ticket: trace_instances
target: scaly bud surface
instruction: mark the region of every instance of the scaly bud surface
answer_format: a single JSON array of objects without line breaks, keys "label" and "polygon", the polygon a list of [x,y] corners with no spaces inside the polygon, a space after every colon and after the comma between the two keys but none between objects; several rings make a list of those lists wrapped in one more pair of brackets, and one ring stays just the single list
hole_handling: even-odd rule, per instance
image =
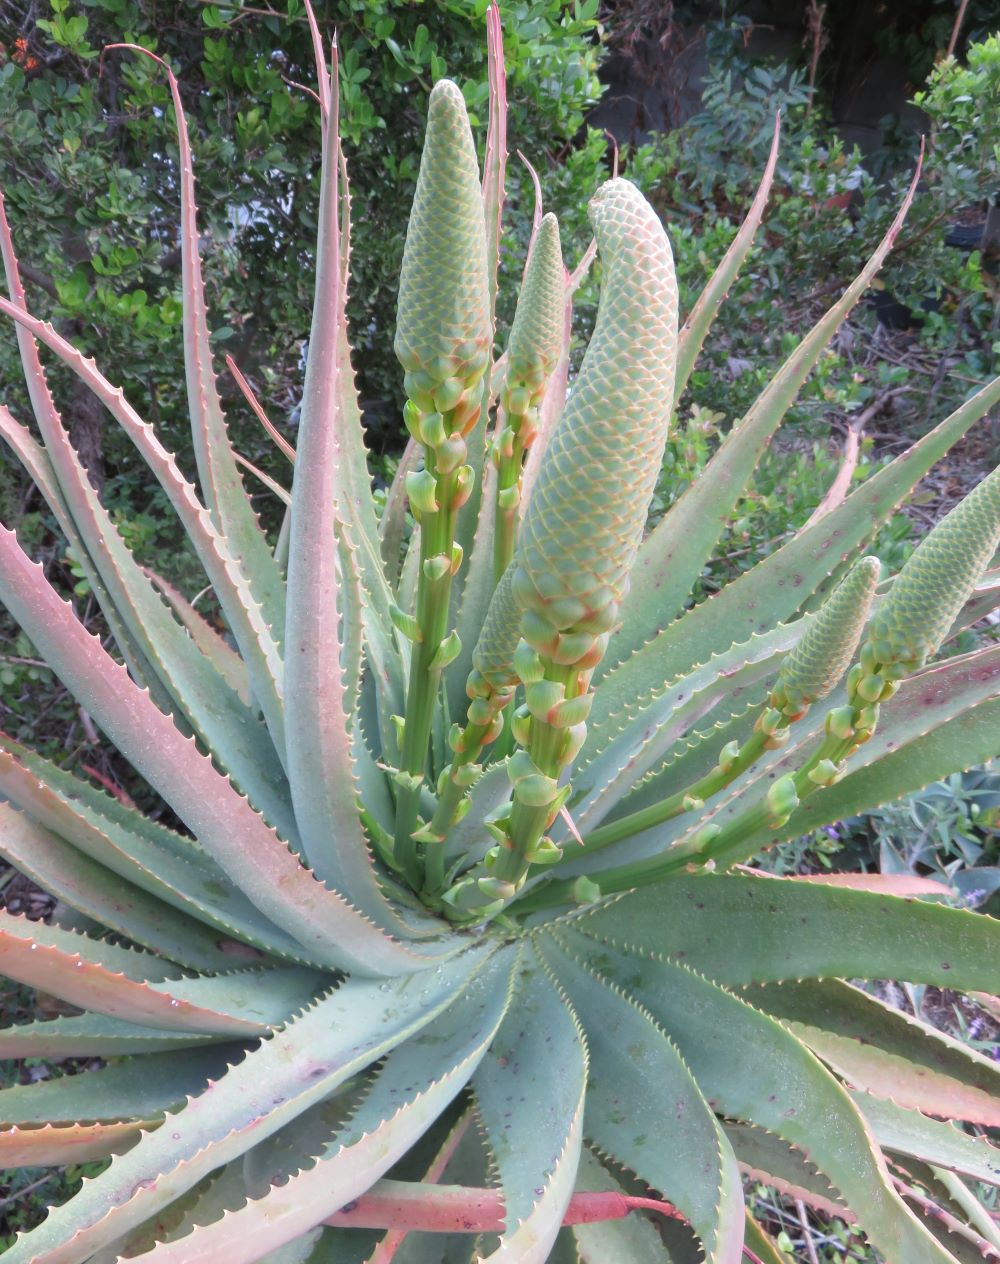
[{"label": "scaly bud surface", "polygon": [[508,345],[507,389],[526,386],[533,391],[542,385],[557,363],[561,352],[565,295],[565,276],[558,223],[556,216],[550,213],[543,217],[528,263],[523,286],[518,299]]},{"label": "scaly bud surface", "polygon": [[640,541],[661,459],[671,410],[677,327],[677,297],[670,246],[656,214],[631,182],[617,178],[599,189],[589,210],[605,270],[596,325],[575,387],[554,433],[523,524],[516,557],[518,596],[556,630],[607,631],[627,584],[627,576]]},{"label": "scaly bud surface", "polygon": [[400,280],[395,351],[406,373],[417,375],[416,387],[434,399],[441,394],[442,413],[456,406],[449,393],[460,394],[461,390],[447,384],[457,379],[463,386],[478,382],[486,367],[491,342],[486,257],[486,242],[477,157],[462,92],[453,82],[441,79],[431,91],[426,136],[406,239]]},{"label": "scaly bud surface", "polygon": [[771,698],[772,705],[790,717],[802,714],[812,704],[828,696],[840,681],[853,657],[868,617],[881,567],[876,557],[865,557],[858,562],[826,601],[800,641],[783,662]]},{"label": "scaly bud surface", "polygon": [[870,637],[876,662],[906,665],[911,672],[917,670],[939,649],[959,611],[1000,544],[1000,468],[988,475],[926,536],[902,568],[881,608],[873,619]]},{"label": "scaly bud surface", "polygon": [[493,594],[473,655],[473,668],[492,690],[499,692],[511,689],[518,683],[518,675],[513,664],[520,637],[521,608],[513,590],[514,572],[510,567],[504,574]]}]

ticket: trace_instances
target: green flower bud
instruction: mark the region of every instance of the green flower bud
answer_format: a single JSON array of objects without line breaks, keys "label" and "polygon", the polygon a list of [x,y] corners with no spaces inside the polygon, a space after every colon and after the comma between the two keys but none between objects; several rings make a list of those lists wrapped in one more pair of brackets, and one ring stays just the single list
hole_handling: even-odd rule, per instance
[{"label": "green flower bud", "polygon": [[959,612],[1000,544],[1000,467],[992,472],[923,539],[901,570],[872,621],[870,637],[878,663],[906,665],[911,672],[917,670],[939,649]]},{"label": "green flower bud", "polygon": [[518,299],[508,345],[508,380],[510,391],[507,407],[509,412],[523,414],[531,404],[531,393],[525,390],[523,398],[513,398],[522,382],[544,382],[554,369],[561,353],[564,321],[565,289],[565,271],[562,258],[558,222],[554,215],[546,214],[543,218],[529,258],[522,287]]},{"label": "green flower bud", "polygon": [[794,649],[784,658],[771,698],[772,704],[789,717],[801,714],[812,704],[828,696],[838,684],[854,655],[867,619],[881,567],[876,558],[866,557],[859,561],[825,602]]},{"label": "green flower bud", "polygon": [[405,486],[411,509],[416,517],[428,513],[436,513],[439,507],[437,499],[437,479],[427,470],[412,471],[406,475]]},{"label": "green flower bud", "polygon": [[642,533],[661,459],[672,402],[677,313],[676,286],[669,243],[655,213],[635,187],[618,178],[603,186],[590,204],[591,217],[605,269],[597,323],[576,383],[551,439],[522,525],[516,558],[519,598],[556,631],[608,631],[613,624]]},{"label": "green flower bud", "polygon": [[768,791],[766,798],[766,805],[769,815],[768,825],[774,828],[784,823],[799,804],[799,800],[793,774],[787,774],[774,782]]},{"label": "green flower bud", "polygon": [[496,691],[513,688],[518,682],[518,675],[515,665],[515,656],[520,640],[520,607],[514,596],[512,568],[508,568],[494,591],[473,655],[473,667]]},{"label": "green flower bud", "polygon": [[477,156],[462,92],[453,82],[440,79],[431,92],[425,141],[407,234],[400,280],[395,352],[407,373],[425,372],[433,381],[415,383],[419,396],[407,386],[407,395],[422,406],[427,402],[452,408],[466,385],[481,379],[491,344],[485,229]]}]

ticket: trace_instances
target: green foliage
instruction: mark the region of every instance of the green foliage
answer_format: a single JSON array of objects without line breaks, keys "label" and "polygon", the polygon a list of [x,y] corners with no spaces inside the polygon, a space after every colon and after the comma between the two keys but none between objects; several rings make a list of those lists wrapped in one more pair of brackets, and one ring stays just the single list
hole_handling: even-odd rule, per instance
[{"label": "green foliage", "polygon": [[[682,207],[690,219],[675,241],[682,298],[691,301],[711,270],[711,261],[733,238],[740,208],[748,202],[769,147],[776,111],[781,111],[782,146],[762,250],[733,288],[740,320],[721,319],[690,385],[691,397],[707,408],[738,417],[786,354],[792,327],[824,296],[849,280],[863,263],[867,243],[884,232],[905,191],[917,159],[915,138],[887,138],[885,158],[868,161],[844,147],[798,70],[747,62],[721,26],[709,36],[710,61],[700,112],[682,126],[640,150],[630,164],[659,208]],[[996,40],[970,45],[967,68],[950,59],[936,68],[915,101],[929,114],[933,126],[918,191],[904,233],[878,284],[875,306],[888,319],[912,324],[932,360],[945,360],[952,370],[935,389],[936,399],[957,402],[994,372],[995,281],[979,252],[964,253],[945,242],[950,220],[993,195],[1000,177],[992,103],[997,97]],[[830,412],[856,413],[892,385],[884,365],[873,379],[859,371],[850,341],[826,355],[822,368],[798,402],[793,417],[814,425]],[[896,402],[895,410],[905,428],[919,432],[929,421],[915,393]]]},{"label": "green foliage", "polygon": [[[953,774],[901,802],[844,820],[811,838],[808,845],[820,848],[828,866],[835,855],[838,868],[877,867],[884,873],[924,876],[937,879],[971,906],[995,912],[1000,882],[1000,785],[995,767]],[[785,865],[800,863],[789,846],[783,849]]]},{"label": "green foliage", "polygon": [[[602,264],[595,329],[567,394],[572,286],[549,292],[560,273],[553,220],[536,237],[546,347],[530,357],[494,312],[506,160],[502,39],[496,6],[488,12],[487,138],[480,177],[466,94],[448,79],[434,83],[404,259],[396,337],[412,443],[376,513],[348,336],[350,215],[332,72],[315,22],[322,149],[314,299],[291,489],[268,483],[286,514],[276,539],[253,513],[216,391],[186,122],[177,78],[165,72],[177,127],[184,366],[199,493],[123,395],[62,334],[27,310],[11,235],[0,216],[7,298],[40,441],[0,406],[0,433],[31,475],[74,556],[50,581],[8,528],[0,528],[0,596],[32,645],[169,810],[147,813],[0,733],[0,855],[60,901],[51,923],[0,912],[0,964],[11,981],[53,994],[73,1012],[0,1028],[0,1058],[88,1059],[88,1070],[0,1089],[0,1161],[16,1168],[111,1161],[4,1252],[9,1264],[98,1264],[125,1257],[165,1264],[320,1264],[329,1258],[553,1261],[578,1255],[672,1261],[675,1239],[622,1213],[664,1212],[710,1264],[778,1250],[746,1213],[740,1172],[860,1223],[871,1246],[892,1263],[954,1264],[996,1245],[996,1227],[966,1181],[1000,1186],[1000,1158],[963,1127],[997,1125],[998,1067],[846,981],[888,978],[976,993],[995,987],[1000,922],[976,912],[899,897],[894,878],[822,885],[745,868],[758,851],[1000,755],[1000,650],[994,646],[932,662],[944,642],[1000,605],[998,470],[987,477],[886,581],[865,548],[926,471],[1000,399],[998,378],[899,456],[835,498],[705,601],[699,588],[764,450],[888,252],[906,206],[860,273],[709,453],[711,414],[695,409],[673,441],[673,474],[689,450],[703,470],[666,488],[661,474],[671,415],[725,291],[750,254],[768,184],[681,329],[671,248],[664,226],[634,183],[610,179],[587,206]],[[106,408],[153,473],[203,573],[179,589],[142,568],[163,506],[139,514],[97,494],[59,416],[40,346]],[[100,605],[122,661],[91,635],[61,591]],[[187,594],[209,585],[219,609],[208,619]],[[367,83],[345,50],[348,97]],[[494,537],[504,530],[511,560],[499,577]],[[658,477],[662,518],[642,538]]]},{"label": "green foliage", "polygon": [[[7,23],[24,44],[0,50],[0,179],[13,225],[38,271],[25,275],[35,311],[55,317],[86,351],[100,350],[113,378],[128,378],[129,399],[161,426],[170,447],[181,443],[184,404],[176,333],[180,322],[176,158],[161,129],[167,91],[151,64],[103,47],[119,40],[140,41],[181,69],[193,131],[208,284],[215,308],[231,313],[212,338],[259,382],[267,409],[278,423],[296,420],[294,383],[308,327],[312,257],[304,245],[314,224],[318,174],[315,120],[307,95],[294,85],[309,78],[310,44],[303,6],[293,0],[286,15],[266,17],[226,5],[180,4],[165,24],[134,0],[100,0],[81,13],[59,0],[44,19],[33,6],[14,6]],[[428,87],[460,66],[473,119],[481,122],[487,94],[483,31],[486,0],[420,6],[332,1],[318,9],[327,29],[337,28],[343,53],[341,125],[355,170],[368,172],[365,215],[356,217],[353,316],[363,395],[387,432],[376,441],[395,446],[400,393],[390,355],[396,287]],[[547,2],[511,4],[504,9],[512,128],[537,165],[549,165],[583,125],[584,110],[597,96],[596,4]],[[272,469],[270,451],[234,408],[241,451]],[[596,188],[600,156],[593,153],[566,195],[575,206]],[[111,431],[103,446],[104,460],[115,475],[127,471],[130,457]],[[0,363],[5,381],[16,381],[8,350]]]}]

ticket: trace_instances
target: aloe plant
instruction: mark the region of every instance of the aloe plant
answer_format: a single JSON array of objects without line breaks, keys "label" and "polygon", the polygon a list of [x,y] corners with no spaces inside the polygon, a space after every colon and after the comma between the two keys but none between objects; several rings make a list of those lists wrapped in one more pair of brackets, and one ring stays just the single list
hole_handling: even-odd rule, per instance
[{"label": "aloe plant", "polygon": [[[252,510],[216,391],[199,261],[191,156],[177,82],[167,68],[178,128],[187,380],[199,490],[99,368],[28,310],[5,217],[0,232],[9,296],[38,436],[0,407],[0,432],[39,486],[101,604],[115,648],[93,638],[6,528],[0,531],[0,597],[98,725],[184,824],[174,830],[0,735],[0,853],[76,913],[45,925],[0,912],[0,966],[8,977],[61,998],[68,1012],[0,1031],[0,1057],[86,1060],[99,1068],[0,1091],[0,1164],[110,1163],[5,1252],[10,1263],[386,1261],[778,1261],[779,1250],[744,1207],[743,1174],[852,1221],[891,1264],[944,1264],[1000,1255],[1000,1232],[973,1187],[1000,1184],[1000,1152],[962,1127],[1000,1126],[997,1064],[883,1003],[858,981],[891,978],[987,995],[997,990],[1000,929],[992,918],[951,906],[927,879],[770,878],[748,865],[766,847],[1000,754],[1000,646],[934,661],[947,638],[1000,605],[1000,473],[993,472],[923,542],[897,577],[884,579],[864,546],[919,479],[1000,397],[998,380],[712,599],[690,608],[687,597],[758,458],[826,344],[883,262],[906,208],[857,281],[805,337],[692,487],[644,539],[646,513],[673,406],[763,213],[778,144],[748,219],[680,331],[668,236],[637,189],[617,177],[597,192],[590,209],[603,276],[596,328],[567,398],[569,307],[585,263],[568,275],[554,218],[540,213],[509,338],[494,323],[506,151],[502,55],[497,8],[490,9],[491,112],[482,177],[460,89],[436,84],[403,270],[397,335],[411,443],[380,521],[371,494],[346,326],[350,201],[337,124],[337,77],[314,23],[323,160],[314,312],[300,424],[285,529],[268,541]],[[40,346],[64,362],[126,431],[173,503],[225,618],[225,636],[130,555],[68,441],[41,364]]]}]

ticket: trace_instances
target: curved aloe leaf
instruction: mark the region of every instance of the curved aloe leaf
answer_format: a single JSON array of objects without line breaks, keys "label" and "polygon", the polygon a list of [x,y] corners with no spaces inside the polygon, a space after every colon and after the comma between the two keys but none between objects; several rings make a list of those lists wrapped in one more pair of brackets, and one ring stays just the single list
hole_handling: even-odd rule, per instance
[{"label": "curved aloe leaf", "polygon": [[933,1028],[886,1005],[844,982],[811,980],[808,985],[791,982],[758,986],[742,993],[747,1000],[788,1024],[813,1051],[848,1082],[878,1097],[888,1098],[899,1106],[915,1108],[932,1115],[996,1126],[1000,1118],[1000,1069],[993,1061]]},{"label": "curved aloe leaf", "polygon": [[169,959],[200,970],[215,971],[233,969],[233,954],[244,955],[243,946],[232,940],[226,942],[215,931],[133,886],[122,884],[111,889],[104,868],[8,804],[0,802],[0,854],[52,895],[120,934]]},{"label": "curved aloe leaf", "polygon": [[700,294],[679,332],[674,396],[675,404],[680,400],[707,335],[729,290],[736,278],[751,249],[768,201],[778,159],[780,138],[780,112],[776,114],[772,144],[761,180],[748,212],[725,255]]},{"label": "curved aloe leaf", "polygon": [[152,58],[165,70],[174,108],[179,153],[184,350],[189,407],[199,477],[215,524],[238,558],[268,627],[280,636],[283,623],[284,587],[281,575],[245,491],[229,438],[216,384],[212,358],[200,258],[191,148],[178,83],[170,67],[146,50],[133,45],[122,45]]},{"label": "curved aloe leaf", "polygon": [[38,1128],[14,1128],[0,1131],[0,1162],[4,1169],[20,1167],[56,1166],[98,1161],[125,1150],[133,1143],[144,1127],[155,1126],[155,1121],[140,1121],[109,1123],[50,1125]]},{"label": "curved aloe leaf", "polygon": [[164,1246],[158,1246],[146,1256],[150,1264],[239,1264],[243,1244],[251,1235],[257,1251],[279,1249],[358,1196],[407,1151],[462,1088],[485,1053],[509,1003],[510,953],[505,960],[496,957],[444,1012],[436,1017],[432,1034],[418,1033],[390,1054],[352,1118],[315,1156],[301,1155],[298,1170],[279,1185],[211,1224]]},{"label": "curved aloe leaf", "polygon": [[[655,959],[644,960],[598,951],[594,965],[614,980],[626,980],[630,991],[666,1029],[688,1062],[699,1067],[699,1081],[717,1108],[730,1116],[765,1127],[804,1149],[817,1167],[827,1175],[854,1208],[872,1243],[890,1259],[922,1260],[930,1264],[954,1264],[948,1255],[923,1228],[894,1190],[884,1159],[875,1146],[861,1116],[848,1094],[806,1048],[773,1020],[686,967]],[[737,1059],[729,1056],[736,1041],[742,1055]],[[728,1033],[725,1042],[719,1039],[720,1030]]]},{"label": "curved aloe leaf", "polygon": [[71,1204],[53,1210],[40,1226],[17,1240],[7,1253],[10,1264],[65,1264],[85,1258],[140,1223],[192,1187],[209,1172],[240,1155],[313,1104],[330,1095],[342,1083],[431,1022],[451,1004],[456,990],[469,981],[484,957],[474,951],[468,960],[433,971],[429,977],[388,986],[366,981],[348,981],[271,1037],[254,1053],[168,1118],[167,1126],[142,1137],[138,1144],[85,1186]]},{"label": "curved aloe leaf", "polygon": [[517,980],[517,1008],[497,1033],[482,1068],[472,1080],[477,1109],[498,1173],[505,1206],[505,1228],[498,1249],[488,1257],[500,1264],[544,1264],[557,1235],[574,1188],[582,1135],[583,1112],[587,1083],[587,1050],[580,1024],[537,961],[522,959]]},{"label": "curved aloe leaf", "polygon": [[743,1237],[743,1207],[734,1157],[680,1051],[651,1012],[604,975],[588,959],[589,944],[579,953],[577,944],[540,936],[536,944],[576,1007],[588,1037],[591,1061],[584,1131],[589,1140],[614,1162],[622,1163],[669,1199],[692,1223],[712,1264],[739,1264]]},{"label": "curved aloe leaf", "polygon": [[1000,1150],[985,1137],[972,1137],[950,1124],[929,1119],[918,1110],[909,1110],[863,1092],[853,1092],[852,1096],[866,1118],[880,1143],[893,1152],[914,1157],[939,1167],[945,1167],[961,1172],[975,1180],[994,1185],[1000,1185]]},{"label": "curved aloe leaf", "polygon": [[155,1054],[106,1066],[84,1076],[66,1074],[60,1077],[0,1090],[0,1118],[4,1125],[21,1127],[89,1121],[106,1123],[131,1119],[154,1120],[183,1103],[188,1096],[203,1090],[211,1079],[223,1073],[230,1061],[239,1056],[240,1046]]},{"label": "curved aloe leaf", "polygon": [[654,953],[686,964],[725,985],[813,978],[894,978],[968,990],[991,988],[996,982],[995,960],[1000,949],[1000,923],[970,912],[863,891],[831,888],[791,878],[706,874],[694,876],[678,875],[661,887],[637,890],[572,919],[573,926],[623,951]]}]

